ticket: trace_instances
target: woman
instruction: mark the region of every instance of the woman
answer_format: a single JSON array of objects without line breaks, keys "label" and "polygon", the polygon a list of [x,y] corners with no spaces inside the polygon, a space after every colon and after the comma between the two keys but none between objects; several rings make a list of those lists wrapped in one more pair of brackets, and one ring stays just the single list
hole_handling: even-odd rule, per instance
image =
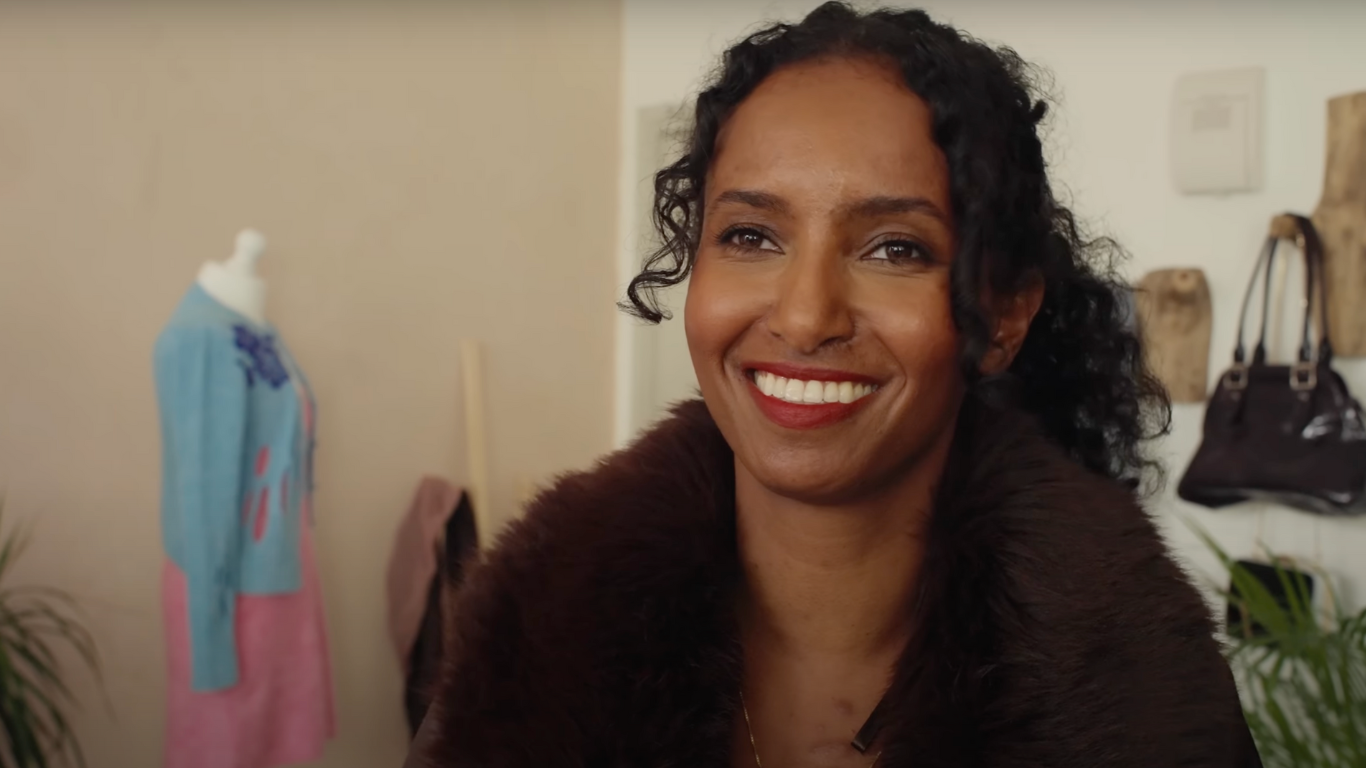
[{"label": "woman", "polygon": [[1105,242],[1087,243],[1050,189],[1037,131],[1045,107],[1032,96],[1026,66],[1009,50],[994,50],[916,12],[854,10],[829,2],[799,24],[771,26],[730,48],[715,81],[699,95],[687,154],[656,176],[656,221],[666,242],[629,289],[633,310],[657,322],[651,290],[691,277],[685,311],[687,338],[702,394],[628,449],[544,493],[500,541],[455,604],[448,668],[409,764],[427,766],[1250,766],[1258,763],[1204,604],[1171,559],[1134,494],[1151,467],[1140,444],[1166,426],[1167,403],[1124,323]]}]

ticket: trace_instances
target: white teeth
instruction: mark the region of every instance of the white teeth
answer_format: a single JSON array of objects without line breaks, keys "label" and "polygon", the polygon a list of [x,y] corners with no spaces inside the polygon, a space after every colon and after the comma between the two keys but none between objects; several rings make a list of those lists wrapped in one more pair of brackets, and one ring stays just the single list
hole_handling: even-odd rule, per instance
[{"label": "white teeth", "polygon": [[854,401],[854,385],[850,382],[846,381],[839,383],[837,396],[840,403],[850,403]]},{"label": "white teeth", "polygon": [[859,384],[847,381],[839,382],[828,381],[787,379],[767,372],[754,371],[753,380],[757,388],[765,395],[793,403],[808,404],[837,403],[851,403],[876,391],[877,385]]},{"label": "white teeth", "polygon": [[824,390],[823,382],[812,380],[806,382],[802,397],[802,401],[809,404],[819,404],[824,402],[823,394]]}]

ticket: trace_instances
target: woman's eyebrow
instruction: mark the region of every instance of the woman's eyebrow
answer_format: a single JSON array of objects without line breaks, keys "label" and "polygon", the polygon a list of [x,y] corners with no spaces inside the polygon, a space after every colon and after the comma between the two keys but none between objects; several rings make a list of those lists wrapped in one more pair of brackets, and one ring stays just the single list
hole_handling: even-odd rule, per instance
[{"label": "woman's eyebrow", "polygon": [[[867,218],[908,213],[917,213],[929,216],[946,225],[950,223],[947,214],[927,198],[879,195],[864,198],[841,205],[837,212],[841,218]],[[790,214],[790,205],[781,196],[768,192],[746,189],[729,189],[718,194],[708,207],[708,211],[726,205],[739,205],[782,215]]]},{"label": "woman's eyebrow", "polygon": [[756,190],[736,189],[731,189],[718,194],[708,207],[708,211],[723,205],[741,205],[778,214],[786,214],[791,210],[786,200],[775,194]]},{"label": "woman's eyebrow", "polygon": [[950,223],[947,214],[931,201],[922,197],[874,196],[854,201],[842,206],[839,211],[842,218],[872,218],[880,216],[910,213],[918,213],[930,216],[946,226]]}]

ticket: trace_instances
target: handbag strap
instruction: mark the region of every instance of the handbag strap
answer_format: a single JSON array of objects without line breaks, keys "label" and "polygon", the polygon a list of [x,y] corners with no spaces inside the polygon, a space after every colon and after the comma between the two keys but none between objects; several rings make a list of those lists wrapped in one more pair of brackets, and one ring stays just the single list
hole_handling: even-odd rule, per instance
[{"label": "handbag strap", "polygon": [[1234,364],[1241,366],[1246,364],[1246,353],[1244,344],[1245,326],[1250,302],[1259,277],[1265,264],[1265,272],[1262,309],[1261,329],[1257,346],[1254,352],[1254,362],[1261,363],[1265,358],[1265,339],[1267,322],[1266,318],[1269,301],[1269,287],[1278,239],[1269,236],[1260,253],[1245,291],[1241,307],[1234,354]]},{"label": "handbag strap", "polygon": [[[1266,338],[1270,312],[1269,300],[1275,260],[1280,240],[1293,236],[1302,251],[1305,268],[1305,301],[1300,343],[1297,355],[1299,365],[1306,365],[1316,359],[1324,365],[1332,361],[1332,348],[1328,332],[1322,249],[1321,243],[1311,221],[1306,217],[1292,214],[1273,219],[1273,226],[1256,263],[1243,298],[1234,353],[1235,366],[1243,367],[1248,364],[1244,339],[1245,325],[1250,302],[1260,275],[1263,283],[1260,325],[1257,344],[1253,352],[1251,365],[1260,365],[1266,362]],[[1317,357],[1311,340],[1312,312],[1316,299],[1320,309],[1320,341]],[[1287,228],[1282,222],[1290,224]]]},{"label": "handbag strap", "polygon": [[1258,365],[1265,364],[1267,356],[1266,347],[1266,340],[1270,315],[1270,297],[1273,282],[1274,268],[1280,244],[1279,239],[1272,237],[1270,243],[1270,251],[1267,257],[1263,279],[1262,302],[1260,320],[1260,327],[1257,344],[1253,357],[1253,364]]},{"label": "handbag strap", "polygon": [[1300,246],[1304,253],[1307,268],[1312,272],[1313,284],[1307,293],[1307,304],[1305,310],[1305,324],[1302,339],[1302,359],[1307,360],[1307,352],[1312,349],[1310,334],[1310,319],[1314,302],[1317,301],[1319,312],[1319,342],[1316,359],[1321,364],[1330,364],[1334,354],[1331,341],[1328,319],[1327,285],[1324,250],[1321,239],[1311,219],[1300,214],[1290,214],[1297,226]]}]

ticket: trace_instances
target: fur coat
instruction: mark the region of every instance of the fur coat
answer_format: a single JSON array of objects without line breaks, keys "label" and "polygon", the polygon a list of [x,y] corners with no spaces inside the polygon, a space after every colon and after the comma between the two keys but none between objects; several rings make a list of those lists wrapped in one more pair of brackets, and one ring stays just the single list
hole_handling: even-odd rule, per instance
[{"label": "fur coat", "polygon": [[[919,630],[901,657],[882,707],[879,768],[994,766],[1112,766],[1242,768],[1259,765],[1206,605],[1167,551],[1154,525],[1126,487],[1085,470],[1042,435],[1029,417],[980,405],[966,405],[932,521],[922,577]],[[732,606],[741,575],[735,537],[733,455],[702,403],[696,401],[680,405],[670,419],[593,470],[565,478],[535,501],[476,569],[451,609],[444,675],[406,766],[415,768],[619,766],[623,768],[693,768],[728,765],[737,719],[742,660]]]}]

